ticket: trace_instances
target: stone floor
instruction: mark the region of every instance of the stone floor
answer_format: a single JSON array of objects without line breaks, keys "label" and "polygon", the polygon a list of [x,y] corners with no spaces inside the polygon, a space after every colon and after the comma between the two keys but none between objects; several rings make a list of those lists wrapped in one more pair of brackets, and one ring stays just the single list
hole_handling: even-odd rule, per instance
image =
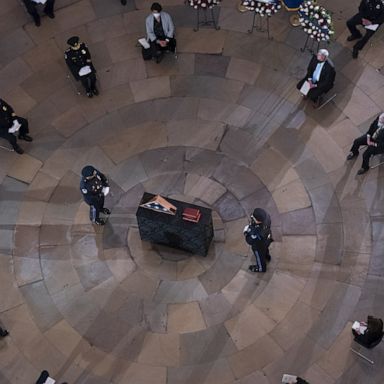
[{"label": "stone floor", "polygon": [[[204,29],[194,33],[195,13],[180,0],[165,0],[162,5],[175,17],[179,57],[167,56],[162,63],[143,62],[135,41],[144,34],[143,26],[151,1],[137,0],[123,7],[118,0],[58,0],[55,20],[43,18],[41,28],[36,28],[17,0],[2,0],[0,15],[0,72],[1,96],[29,121],[34,143],[23,143],[25,155],[0,150],[0,319],[11,335],[0,341],[0,384],[30,384],[44,368],[60,382],[88,384],[279,384],[283,373],[300,374],[312,384],[384,383],[383,344],[366,354],[377,362],[373,367],[351,353],[351,322],[370,314],[384,318],[384,228],[384,167],[375,168],[366,175],[355,177],[361,161],[344,162],[352,140],[384,109],[384,77],[376,70],[384,67],[384,34],[378,33],[357,60],[352,60],[345,22],[358,6],[358,0],[322,0],[334,14],[336,37],[329,48],[337,69],[336,98],[319,112],[301,100],[294,86],[310,60],[309,52],[300,53],[306,36],[289,25],[289,13],[282,11],[271,19],[272,41],[258,31],[248,35],[252,14],[239,14],[234,0],[224,0],[218,12],[220,30]],[[215,238],[207,257],[190,256],[141,242],[134,213],[144,190],[205,205],[214,209]],[[272,261],[266,274],[257,276],[246,271],[251,259],[241,232],[248,215],[257,205],[271,212],[275,242],[272,246]],[[68,79],[63,57],[66,39],[75,33],[88,43],[98,72],[101,95],[92,99],[76,95],[75,85]],[[112,188],[106,204],[113,212],[105,228],[92,227],[78,188],[80,169],[91,163],[108,175]]]}]

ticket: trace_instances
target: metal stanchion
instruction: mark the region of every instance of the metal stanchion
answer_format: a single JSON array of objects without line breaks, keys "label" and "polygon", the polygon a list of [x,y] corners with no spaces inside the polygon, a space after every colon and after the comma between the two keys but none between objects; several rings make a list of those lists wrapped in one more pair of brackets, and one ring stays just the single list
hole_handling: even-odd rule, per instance
[{"label": "metal stanchion", "polygon": [[[197,10],[197,19],[196,28],[194,28],[195,33],[197,31],[198,31],[200,26],[208,26],[213,25],[213,26],[215,30],[219,30],[220,28],[217,24],[214,15],[213,8],[214,7],[210,8],[211,16],[209,19],[207,15],[208,9],[199,7]],[[204,13],[204,20],[200,21],[200,11],[201,9]]]}]

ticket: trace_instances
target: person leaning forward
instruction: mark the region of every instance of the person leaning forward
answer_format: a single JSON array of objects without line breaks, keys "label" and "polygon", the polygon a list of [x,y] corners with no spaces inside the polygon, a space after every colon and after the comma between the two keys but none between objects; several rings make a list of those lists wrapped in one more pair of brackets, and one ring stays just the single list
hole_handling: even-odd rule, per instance
[{"label": "person leaning forward", "polygon": [[[348,20],[346,24],[351,34],[347,39],[347,41],[351,41],[358,40],[354,46],[352,56],[353,58],[357,58],[360,50],[362,50],[368,41],[375,33],[380,26],[384,21],[384,0],[362,0],[358,9],[358,13]],[[362,25],[365,29],[364,37],[362,34],[356,27],[358,25]]]},{"label": "person leaning forward", "polygon": [[78,36],[73,36],[67,40],[67,44],[71,47],[65,51],[65,60],[70,70],[76,81],[80,80],[86,91],[87,97],[93,97],[93,95],[98,95],[99,93],[96,87],[96,70],[92,62],[90,53],[85,43],[80,43]]},{"label": "person leaning forward", "polygon": [[347,160],[351,160],[357,157],[359,153],[359,148],[362,146],[367,146],[367,148],[363,154],[363,160],[362,165],[357,174],[360,175],[365,173],[369,170],[370,166],[369,165],[370,157],[377,154],[384,153],[384,113],[382,113],[373,121],[367,133],[355,139],[351,148],[350,152],[347,157]]},{"label": "person leaning forward", "polygon": [[157,63],[159,63],[163,56],[163,52],[168,50],[175,53],[176,41],[174,37],[174,25],[171,16],[167,13],[162,10],[162,6],[158,3],[154,2],[151,7],[151,13],[146,19],[146,24],[147,40],[149,41],[151,53],[152,57],[155,58]]},{"label": "person leaning forward", "polygon": [[23,154],[24,153],[23,149],[17,144],[16,134],[20,140],[24,140],[30,142],[33,140],[31,136],[28,135],[29,131],[27,119],[17,116],[16,115],[12,107],[4,101],[5,100],[0,99],[0,136],[8,141],[12,146],[15,151],[19,154]]}]

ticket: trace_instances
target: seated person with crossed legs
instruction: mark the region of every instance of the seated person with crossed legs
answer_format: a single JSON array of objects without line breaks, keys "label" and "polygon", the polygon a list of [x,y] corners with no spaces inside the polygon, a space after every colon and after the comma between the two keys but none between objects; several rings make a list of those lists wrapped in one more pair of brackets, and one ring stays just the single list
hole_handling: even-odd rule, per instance
[{"label": "seated person with crossed legs", "polygon": [[355,139],[351,148],[350,152],[347,157],[347,160],[351,160],[358,156],[359,152],[359,148],[362,146],[367,146],[367,148],[363,154],[363,159],[362,166],[357,173],[359,175],[366,173],[370,167],[369,165],[370,157],[377,154],[384,153],[384,113],[382,113],[373,121],[367,133]]},{"label": "seated person with crossed legs", "polygon": [[152,58],[155,58],[157,63],[161,61],[164,51],[168,51],[175,52],[176,46],[176,41],[174,37],[174,25],[171,16],[162,10],[162,6],[156,2],[151,5],[151,14],[146,19],[146,24],[147,40],[149,41]]},{"label": "seated person with crossed legs", "polygon": [[301,90],[304,84],[304,83],[308,82],[309,90],[306,97],[313,101],[315,108],[319,107],[321,102],[321,96],[323,95],[333,88],[335,78],[336,74],[335,70],[333,66],[329,60],[329,52],[325,49],[320,49],[317,54],[313,56],[308,66],[306,75],[297,85],[297,89]]}]

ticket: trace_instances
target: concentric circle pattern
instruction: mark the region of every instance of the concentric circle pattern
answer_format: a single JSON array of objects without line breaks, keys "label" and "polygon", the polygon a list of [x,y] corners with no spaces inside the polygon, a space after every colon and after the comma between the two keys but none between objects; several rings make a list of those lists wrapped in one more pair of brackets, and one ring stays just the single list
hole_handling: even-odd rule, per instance
[{"label": "concentric circle pattern", "polygon": [[[161,4],[175,19],[179,58],[168,54],[160,64],[143,61],[136,40],[144,35],[144,23],[151,1],[135,0],[122,7],[119,0],[57,0],[56,19],[42,18],[42,26],[36,28],[17,0],[2,0],[0,15],[0,94],[19,114],[28,117],[33,143],[21,142],[26,154],[20,155],[0,149],[0,321],[11,335],[0,340],[0,384],[25,384],[33,382],[44,368],[61,384],[280,384],[282,373],[298,374],[313,384],[383,384],[384,346],[363,352],[377,364],[371,366],[350,351],[352,345],[351,322],[372,315],[384,317],[383,272],[384,166],[373,169],[363,176],[356,176],[361,160],[345,162],[352,140],[366,130],[384,107],[384,79],[382,75],[384,43],[382,31],[378,32],[356,60],[352,60],[345,22],[357,9],[358,1],[322,1],[333,13],[337,38],[328,47],[337,72],[334,100],[318,111],[298,95],[295,84],[304,74],[311,55],[300,51],[306,39],[302,31],[289,26],[290,13],[282,11],[271,18],[272,41],[262,32],[248,34],[253,14],[237,12],[237,1],[225,0],[215,10],[221,30],[203,28],[194,33],[196,12],[180,0],[166,0]],[[206,258],[141,241],[135,215],[140,198],[145,191],[206,206],[213,210],[214,239]],[[241,233],[253,208],[262,207],[271,214],[275,241],[271,247],[272,259],[265,274],[252,274],[247,269],[253,259]],[[79,35],[89,46],[98,75],[100,95],[91,99],[77,95],[77,86],[68,75],[63,56],[68,36]],[[80,169],[90,163],[107,175],[112,188],[105,205],[113,211],[104,227],[93,226],[79,190]]]}]

